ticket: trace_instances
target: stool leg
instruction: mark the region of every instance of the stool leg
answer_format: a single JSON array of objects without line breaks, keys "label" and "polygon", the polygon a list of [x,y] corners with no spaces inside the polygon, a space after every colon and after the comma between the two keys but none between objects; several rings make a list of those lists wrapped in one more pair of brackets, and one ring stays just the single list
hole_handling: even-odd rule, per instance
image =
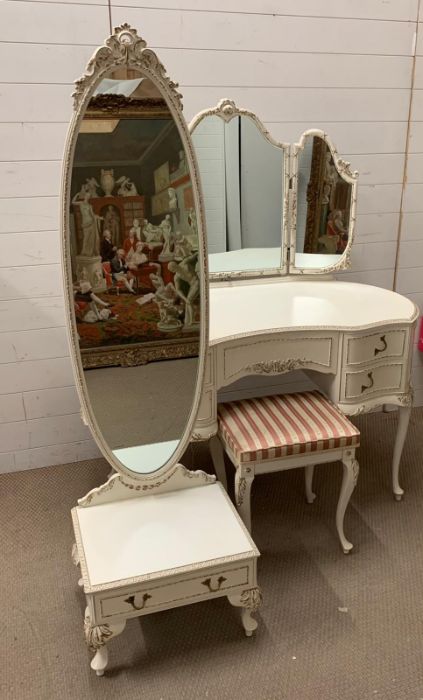
[{"label": "stool leg", "polygon": [[235,501],[237,509],[243,521],[249,532],[251,532],[251,488],[254,477],[254,470],[250,467],[241,467],[236,468],[235,481]]},{"label": "stool leg", "polygon": [[220,439],[217,434],[210,438],[209,443],[209,447],[215,472],[218,479],[222,484],[227,492],[227,483],[225,463],[224,456],[224,450]]},{"label": "stool leg", "polygon": [[305,467],[305,490],[307,503],[312,504],[316,498],[316,494],[312,491],[312,486],[314,471],[314,465],[309,465]]},{"label": "stool leg", "polygon": [[348,554],[354,546],[346,539],[344,532],[344,519],[345,511],[357,482],[359,470],[359,465],[353,453],[352,456],[346,454],[343,458],[343,477],[340,494],[337,507],[336,516],[336,525],[339,537],[344,554]]}]

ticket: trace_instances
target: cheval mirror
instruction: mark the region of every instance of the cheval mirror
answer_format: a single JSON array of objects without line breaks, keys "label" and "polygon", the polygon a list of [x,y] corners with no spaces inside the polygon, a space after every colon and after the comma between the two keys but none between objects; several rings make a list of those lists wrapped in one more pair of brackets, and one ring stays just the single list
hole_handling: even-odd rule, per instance
[{"label": "cheval mirror", "polygon": [[102,676],[109,660],[106,644],[124,629],[127,618],[223,596],[240,609],[245,632],[249,637],[258,625],[252,617],[262,598],[256,580],[257,549],[221,484],[203,471],[189,471],[178,463],[190,440],[202,390],[208,330],[207,277],[203,215],[195,156],[182,111],[181,96],[158,59],[128,24],[120,26],[93,55],[82,78],[75,82],[74,110],[64,158],[62,239],[64,280],[70,348],[83,417],[102,453],[115,471],[106,483],[91,490],[72,511],[75,539],[73,558],[79,568],[87,605],[84,624],[86,643],[95,654],[90,667]]},{"label": "cheval mirror", "polygon": [[[190,433],[202,376],[206,335],[206,296],[204,276],[204,256],[199,254],[203,243],[198,189],[190,144],[179,117],[180,97],[169,82],[153,80],[150,69],[156,69],[152,52],[144,50],[141,67],[134,65],[132,60],[109,68],[106,64],[87,92],[86,80],[81,81],[75,94],[76,114],[72,124],[66,163],[64,246],[74,364],[84,416],[105,455],[112,465],[137,474],[154,472],[179,456]],[[119,46],[124,59],[132,34],[121,32]]]},{"label": "cheval mirror", "polygon": [[209,273],[211,281],[292,274],[325,274],[349,267],[350,253],[354,234],[357,173],[350,170],[349,163],[339,159],[335,148],[325,133],[317,129],[307,130],[296,144],[276,142],[255,113],[238,107],[230,99],[223,99],[216,107],[202,111],[191,122],[190,129],[196,152],[203,188],[208,238]]}]

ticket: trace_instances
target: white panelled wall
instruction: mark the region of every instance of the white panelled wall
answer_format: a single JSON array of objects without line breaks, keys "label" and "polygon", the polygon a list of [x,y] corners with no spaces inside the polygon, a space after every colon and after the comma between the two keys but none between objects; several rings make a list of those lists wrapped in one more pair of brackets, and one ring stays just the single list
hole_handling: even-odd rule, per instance
[{"label": "white panelled wall", "polygon": [[[72,81],[81,75],[94,48],[103,42],[112,27],[125,21],[135,26],[151,47],[157,49],[172,78],[180,82],[187,122],[198,111],[226,96],[257,113],[278,140],[295,141],[304,128],[317,127],[328,131],[340,153],[360,171],[357,231],[352,270],[344,274],[350,279],[399,290],[423,306],[423,11],[417,43],[418,0],[213,0],[116,0],[48,1],[4,0],[0,5],[0,63],[2,67],[0,108],[0,472],[70,462],[99,455],[81,418],[68,355],[61,281],[59,239],[59,196],[63,147],[72,108]],[[413,374],[417,403],[423,404],[423,367],[416,349]],[[243,381],[242,396],[277,388],[275,377],[256,385]],[[294,389],[309,386],[301,372],[283,376],[282,386]],[[416,52],[414,89],[411,79]],[[411,92],[412,98],[411,123],[408,131]],[[407,150],[407,180],[403,188]],[[224,396],[236,396],[231,388]]]}]

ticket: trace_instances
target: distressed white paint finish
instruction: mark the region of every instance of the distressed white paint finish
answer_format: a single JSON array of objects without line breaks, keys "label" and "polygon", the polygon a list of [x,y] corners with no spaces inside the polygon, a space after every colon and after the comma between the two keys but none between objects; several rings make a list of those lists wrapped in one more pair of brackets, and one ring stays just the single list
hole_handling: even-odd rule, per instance
[{"label": "distressed white paint finish", "polygon": [[69,357],[69,351],[68,340],[65,327],[58,327],[54,328],[46,328],[34,330],[22,330],[0,333],[0,363],[6,363],[19,362],[31,360],[39,360],[51,358]]},{"label": "distressed white paint finish", "polygon": [[20,392],[15,394],[9,394],[0,396],[0,423],[4,424],[12,422],[16,422],[25,421],[26,417],[23,399],[23,396]]},{"label": "distressed white paint finish", "polygon": [[0,233],[29,232],[58,230],[59,226],[59,196],[54,197],[22,197],[0,198]]},{"label": "distressed white paint finish", "polygon": [[23,393],[23,401],[26,419],[31,419],[45,417],[50,417],[58,415],[74,414],[79,412],[80,404],[76,390],[77,389],[73,386],[48,389],[42,389]]},{"label": "distressed white paint finish", "polygon": [[[2,40],[8,42],[33,43],[46,44],[59,43],[75,45],[94,45],[101,44],[109,33],[108,13],[106,8],[87,4],[64,4],[60,2],[49,4],[42,2],[26,2],[22,0],[4,0],[0,5],[0,25],[2,29]],[[28,59],[30,60],[30,49],[28,49]]]},{"label": "distressed white paint finish", "polygon": [[2,268],[0,279],[0,300],[29,298],[30,299],[38,298],[47,296],[54,297],[60,288],[62,278],[61,267],[59,264],[44,264],[42,265],[6,268]]},{"label": "distressed white paint finish", "polygon": [[344,20],[329,17],[281,16],[224,12],[200,12],[120,7],[114,6],[112,10],[112,22],[114,26],[125,21],[143,28],[144,35],[153,37],[151,45],[163,47],[242,50],[300,52],[302,47],[312,53],[405,55],[411,55],[414,26],[412,22],[390,22],[352,19]]},{"label": "distressed white paint finish", "polygon": [[2,122],[0,129],[0,161],[42,161],[61,160],[68,126],[67,122],[48,123],[12,122]]},{"label": "distressed white paint finish", "polygon": [[[411,21],[415,20],[417,11],[418,0],[403,0],[399,2],[384,0],[353,0],[328,0],[317,2],[313,0],[282,0],[242,0],[214,0],[212,7],[209,0],[169,0],[159,3],[155,0],[143,0],[142,6],[155,8],[162,6],[174,9],[188,9],[200,11],[210,11],[239,12],[259,14],[284,15],[349,18],[360,18],[390,20]],[[113,6],[139,7],[139,0],[114,0]]]},{"label": "distressed white paint finish", "polygon": [[47,446],[64,443],[69,443],[75,441],[87,440],[90,436],[89,429],[82,424],[79,413],[67,415],[43,418],[39,418],[31,420],[0,424],[0,452],[9,452],[15,450],[21,450]]},{"label": "distressed white paint finish", "polygon": [[18,363],[6,363],[0,364],[0,384],[3,394],[13,393],[17,391],[35,390],[50,387],[65,387],[73,384],[73,377],[70,358],[56,358],[26,361]]},{"label": "distressed white paint finish", "polygon": [[[0,301],[0,316],[1,320],[0,341],[3,332],[12,331],[32,330],[56,328],[65,324],[64,307],[64,303],[63,294],[62,296],[24,299],[18,299],[10,301]],[[61,293],[59,287],[56,293]]]},{"label": "distressed white paint finish", "polygon": [[[355,155],[360,154],[366,155],[371,154],[400,154],[404,153],[407,129],[406,121],[373,122],[353,121],[340,122],[332,121],[320,121],[319,128],[328,133],[336,145],[339,152],[343,154],[349,154],[355,161]],[[275,139],[280,141],[295,142],[299,140],[301,133],[310,128],[310,122],[290,122],[282,121],[272,122],[266,121],[265,125],[271,132]]]},{"label": "distressed white paint finish", "polygon": [[[385,89],[375,90],[370,88],[349,90],[344,88],[337,89],[319,88],[245,87],[247,88],[233,87],[231,91],[231,98],[260,115],[262,121],[305,121],[319,127],[321,122],[327,121],[329,115],[336,115],[337,121],[369,121],[380,122],[386,119],[388,104],[390,121],[407,121],[409,89]],[[189,120],[204,107],[204,88],[187,87],[182,86],[184,97],[184,110]],[[207,91],[207,106],[216,104],[222,96],[222,88],[210,87]],[[224,96],[228,96],[226,88]]]},{"label": "distressed white paint finish", "polygon": [[[225,96],[256,112],[278,140],[294,141],[309,126],[321,127],[331,135],[339,150],[361,172],[356,237],[352,272],[342,273],[343,278],[392,288],[406,136],[412,50],[418,1],[349,0],[216,0],[212,5],[204,0],[144,0],[120,0],[112,2],[112,23],[131,21],[157,50],[169,73],[183,88],[186,119]],[[8,426],[7,445],[0,454],[0,472],[97,457],[99,453],[80,420],[68,353],[59,267],[59,210],[60,164],[72,103],[72,81],[82,73],[93,47],[102,42],[109,32],[109,12],[107,0],[49,0],[33,2],[7,0],[0,4],[0,62],[7,66],[0,88],[0,426]],[[423,270],[409,273],[407,265],[418,257],[407,244],[423,240],[423,179],[419,179],[420,157],[409,162],[409,184],[405,194],[399,282],[410,298],[423,306]],[[225,397],[309,387],[309,381],[300,372],[265,381],[250,379],[240,386],[225,388]],[[423,58],[417,60],[415,101],[409,148],[411,153],[423,153]],[[213,194],[206,199],[209,210],[218,204]],[[423,404],[423,389],[418,389],[415,397]],[[423,56],[421,35],[417,50]],[[68,420],[69,430],[61,430]]]},{"label": "distressed white paint finish", "polygon": [[37,265],[50,265],[54,263],[60,263],[60,240],[59,233],[56,229],[55,231],[49,231],[14,233],[6,233],[0,234],[0,268],[10,267],[12,263],[14,267],[18,266]]},{"label": "distressed white paint finish", "polygon": [[68,443],[55,444],[31,449],[15,450],[11,452],[0,453],[0,473],[23,470],[62,464],[72,463],[78,461],[96,458],[101,456],[100,452],[91,438],[86,440]]}]

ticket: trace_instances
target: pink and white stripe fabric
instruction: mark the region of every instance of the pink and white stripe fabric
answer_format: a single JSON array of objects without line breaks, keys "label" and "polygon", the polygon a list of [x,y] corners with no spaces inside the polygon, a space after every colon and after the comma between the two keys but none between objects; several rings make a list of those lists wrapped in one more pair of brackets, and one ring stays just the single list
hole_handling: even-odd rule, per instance
[{"label": "pink and white stripe fabric", "polygon": [[359,445],[360,434],[357,428],[328,400],[318,391],[298,393],[244,400],[222,404],[218,406],[219,433],[237,459],[241,462],[261,461],[291,455]]}]

